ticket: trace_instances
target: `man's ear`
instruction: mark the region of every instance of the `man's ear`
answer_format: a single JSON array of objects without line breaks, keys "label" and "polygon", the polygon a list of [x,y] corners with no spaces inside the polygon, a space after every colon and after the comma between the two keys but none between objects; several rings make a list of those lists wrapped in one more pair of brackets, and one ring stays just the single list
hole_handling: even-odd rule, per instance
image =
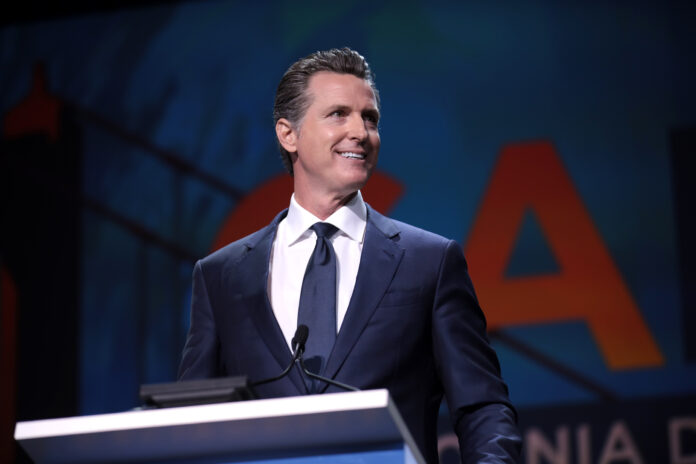
[{"label": "man's ear", "polygon": [[280,118],[277,122],[275,128],[277,137],[279,142],[284,149],[290,153],[295,153],[297,150],[297,133],[290,122],[284,118]]}]

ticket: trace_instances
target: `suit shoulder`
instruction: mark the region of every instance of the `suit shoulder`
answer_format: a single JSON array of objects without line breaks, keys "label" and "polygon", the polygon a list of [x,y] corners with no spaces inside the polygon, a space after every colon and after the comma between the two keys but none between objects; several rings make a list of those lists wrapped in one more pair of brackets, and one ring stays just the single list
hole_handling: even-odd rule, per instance
[{"label": "suit shoulder", "polygon": [[254,247],[274,233],[280,220],[282,220],[287,211],[283,211],[268,225],[215,251],[200,260],[201,265],[206,267],[217,266],[233,263],[241,259],[248,250]]},{"label": "suit shoulder", "polygon": [[445,247],[454,241],[443,236],[416,226],[401,221],[386,217],[370,208],[370,217],[377,227],[388,236],[396,237],[398,236],[397,240],[404,246],[411,245],[416,246]]},{"label": "suit shoulder", "polygon": [[445,245],[453,240],[438,234],[410,224],[400,221],[394,220],[395,224],[399,227],[400,231],[404,236],[424,242],[440,245]]},{"label": "suit shoulder", "polygon": [[240,257],[248,248],[247,244],[251,242],[265,230],[264,228],[247,236],[230,243],[201,259],[201,263],[204,265],[210,265],[221,262],[233,260],[237,257]]}]

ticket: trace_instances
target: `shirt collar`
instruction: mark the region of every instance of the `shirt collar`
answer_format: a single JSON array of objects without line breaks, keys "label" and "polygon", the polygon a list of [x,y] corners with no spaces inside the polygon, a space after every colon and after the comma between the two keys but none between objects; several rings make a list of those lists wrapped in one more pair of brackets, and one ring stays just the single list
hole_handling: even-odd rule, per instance
[{"label": "shirt collar", "polygon": [[308,230],[315,222],[326,222],[332,224],[338,228],[338,230],[352,240],[361,243],[363,242],[366,225],[367,212],[366,205],[359,190],[354,197],[345,205],[341,207],[324,221],[322,221],[298,204],[293,193],[291,198],[287,216],[284,220],[286,222],[288,235],[288,244],[291,245],[303,238],[308,237],[312,232]]}]

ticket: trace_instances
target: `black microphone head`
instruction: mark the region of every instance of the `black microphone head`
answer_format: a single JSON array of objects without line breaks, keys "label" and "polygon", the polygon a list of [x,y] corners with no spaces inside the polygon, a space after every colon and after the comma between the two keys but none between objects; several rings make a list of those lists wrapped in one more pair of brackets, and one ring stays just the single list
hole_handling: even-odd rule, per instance
[{"label": "black microphone head", "polygon": [[306,325],[302,324],[297,327],[297,328],[294,336],[292,340],[292,346],[294,351],[300,350],[304,350],[304,347],[308,338],[309,329]]}]

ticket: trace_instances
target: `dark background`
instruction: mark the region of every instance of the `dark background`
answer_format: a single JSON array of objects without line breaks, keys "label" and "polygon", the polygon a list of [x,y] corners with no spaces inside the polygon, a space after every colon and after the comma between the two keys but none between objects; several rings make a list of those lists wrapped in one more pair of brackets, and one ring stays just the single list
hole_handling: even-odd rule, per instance
[{"label": "dark background", "polygon": [[[341,2],[204,2],[102,2],[92,7],[70,2],[51,6],[25,3],[3,14],[0,23],[0,243],[2,462],[12,460],[14,421],[128,410],[136,405],[139,384],[173,381],[187,330],[192,263],[215,248],[264,224],[289,201],[288,184],[275,144],[270,111],[277,82],[290,62],[315,50],[348,45],[365,55],[374,69],[382,98],[382,147],[379,169],[364,192],[367,201],[394,217],[460,241],[468,254],[471,271],[527,442],[526,462],[656,462],[679,462],[696,453],[696,425],[678,430],[680,449],[669,449],[670,426],[676,418],[696,418],[695,271],[693,208],[696,140],[695,8],[691,2]],[[497,191],[493,179],[507,168],[504,153],[517,153],[520,163]],[[617,364],[599,334],[604,328],[628,354]],[[500,251],[512,240],[501,272],[488,272],[496,250]],[[541,183],[542,197],[516,209],[521,194]],[[496,217],[516,217],[504,231],[483,220],[488,210]],[[561,179],[580,202],[569,204],[552,181]],[[560,304],[540,282],[563,282]],[[450,459],[447,414],[443,408],[443,457]],[[562,227],[579,219],[599,240],[588,243],[586,229]],[[640,337],[624,311],[635,314],[648,335]],[[594,312],[617,315],[596,323],[585,316]],[[646,340],[658,358],[641,357],[646,345],[635,341]],[[605,273],[616,277],[616,285],[592,279]],[[551,162],[535,155],[551,146]],[[536,308],[549,308],[552,317],[537,317]],[[596,301],[599,309],[578,306],[581,301]],[[518,296],[508,285],[532,289]]]}]

